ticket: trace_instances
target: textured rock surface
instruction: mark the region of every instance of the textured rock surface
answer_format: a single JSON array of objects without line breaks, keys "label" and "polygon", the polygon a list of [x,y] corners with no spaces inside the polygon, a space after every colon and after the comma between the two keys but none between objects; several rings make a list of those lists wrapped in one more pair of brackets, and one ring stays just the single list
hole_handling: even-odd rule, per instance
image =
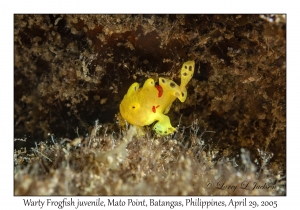
[{"label": "textured rock surface", "polygon": [[[175,102],[169,114],[173,125],[179,124],[177,137],[187,147],[195,146],[191,137],[199,136],[205,131],[215,131],[204,133],[201,137],[209,147],[209,151],[216,151],[215,160],[235,158],[238,165],[242,165],[241,148],[249,149],[251,160],[260,168],[269,157],[273,156],[268,167],[274,175],[285,173],[286,143],[286,21],[283,15],[272,16],[268,15],[15,15],[14,28],[14,106],[15,138],[27,138],[26,142],[16,141],[16,148],[23,146],[32,147],[39,141],[49,139],[48,133],[54,134],[57,139],[64,138],[73,139],[90,133],[97,118],[107,134],[114,132],[121,136],[117,122],[118,106],[129,86],[135,81],[142,83],[149,77],[157,78],[163,76],[179,81],[178,72],[183,62],[192,59],[196,60],[196,71],[188,89],[188,97],[185,103]],[[191,191],[187,190],[188,194],[198,194],[203,191]],[[168,194],[168,192],[152,191],[159,194]],[[177,191],[171,194],[181,194]]]}]

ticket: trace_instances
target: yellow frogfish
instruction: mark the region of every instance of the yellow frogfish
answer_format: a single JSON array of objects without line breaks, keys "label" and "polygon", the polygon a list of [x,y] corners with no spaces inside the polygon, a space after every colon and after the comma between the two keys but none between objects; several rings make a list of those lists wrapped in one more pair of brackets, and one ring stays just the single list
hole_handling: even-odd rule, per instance
[{"label": "yellow frogfish", "polygon": [[150,78],[146,80],[142,88],[139,88],[139,84],[136,82],[131,85],[124,97],[120,105],[120,112],[122,116],[125,120],[131,124],[139,127],[152,124],[152,123],[156,122],[153,128],[159,135],[165,135],[172,134],[176,129],[171,125],[170,118],[166,115],[169,111],[174,100],[177,98],[182,102],[186,101],[187,95],[187,91],[186,86],[193,76],[195,65],[195,61],[188,61],[183,64],[181,70],[181,84],[177,85],[174,81],[161,77],[159,79],[158,85],[156,85],[154,79]]}]

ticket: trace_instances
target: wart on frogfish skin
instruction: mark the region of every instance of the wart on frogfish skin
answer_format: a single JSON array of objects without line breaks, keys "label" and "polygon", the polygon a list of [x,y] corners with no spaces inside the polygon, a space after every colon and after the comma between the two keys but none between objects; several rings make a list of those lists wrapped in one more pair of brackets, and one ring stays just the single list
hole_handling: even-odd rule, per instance
[{"label": "wart on frogfish skin", "polygon": [[158,106],[152,106],[152,112],[156,113],[156,109],[159,108],[160,105],[156,105]]},{"label": "wart on frogfish skin", "polygon": [[159,85],[157,85],[155,86],[158,91],[158,97],[161,97],[163,93],[163,90],[161,86]]},{"label": "wart on frogfish skin", "polygon": [[154,122],[156,122],[153,129],[160,135],[165,135],[172,134],[176,129],[171,125],[169,117],[166,115],[169,111],[173,101],[177,98],[182,102],[186,101],[187,93],[186,86],[193,76],[195,65],[195,61],[188,61],[183,64],[181,70],[181,82],[178,86],[174,81],[161,77],[159,79],[158,85],[155,85],[154,79],[150,78],[146,80],[142,88],[139,88],[139,84],[136,82],[132,84],[129,88],[122,101],[120,105],[120,112],[123,118],[133,125],[140,126],[150,125]]}]

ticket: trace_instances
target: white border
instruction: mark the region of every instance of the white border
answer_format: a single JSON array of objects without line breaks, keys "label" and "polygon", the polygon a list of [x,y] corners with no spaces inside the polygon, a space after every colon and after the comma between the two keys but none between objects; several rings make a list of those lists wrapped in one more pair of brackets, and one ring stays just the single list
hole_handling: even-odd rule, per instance
[{"label": "white border", "polygon": [[[166,14],[171,13],[237,13],[287,13],[287,66],[288,70],[287,75],[287,121],[287,149],[288,153],[287,174],[287,197],[247,197],[248,199],[263,200],[278,200],[279,204],[277,209],[282,209],[289,206],[298,207],[298,195],[299,183],[296,177],[299,176],[298,158],[299,150],[296,144],[299,144],[299,131],[298,119],[300,110],[299,97],[299,52],[299,32],[300,18],[295,1],[264,1],[260,0],[244,1],[224,1],[220,0],[208,1],[159,1],[155,0],[147,1],[86,1],[59,1],[55,0],[49,1],[2,1],[0,6],[1,22],[1,31],[0,35],[1,51],[1,94],[2,98],[1,107],[1,123],[0,127],[2,148],[0,161],[1,167],[1,179],[0,203],[1,209],[33,209],[24,207],[22,197],[13,197],[13,126],[13,29],[13,13],[127,13],[162,13]],[[214,200],[220,199],[229,201],[232,197],[213,197]],[[175,199],[184,200],[186,197],[170,197],[170,199]],[[90,200],[90,197],[80,197],[84,200]],[[200,197],[204,199],[211,199],[211,197]],[[154,209],[163,209],[161,206]],[[55,197],[60,200],[63,197]],[[120,197],[124,200],[128,197]],[[233,197],[236,199],[244,197]],[[42,200],[48,197],[41,197]]]}]

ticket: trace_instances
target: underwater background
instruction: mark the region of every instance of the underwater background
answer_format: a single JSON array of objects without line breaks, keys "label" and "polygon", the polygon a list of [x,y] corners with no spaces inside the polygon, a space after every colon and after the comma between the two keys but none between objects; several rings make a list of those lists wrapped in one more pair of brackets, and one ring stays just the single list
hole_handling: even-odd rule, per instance
[{"label": "underwater background", "polygon": [[[14,134],[15,140],[14,163],[15,195],[285,195],[286,153],[286,15],[272,15],[220,15],[177,14],[117,15],[30,15],[14,14]],[[134,128],[123,122],[119,112],[119,105],[131,84],[137,82],[141,85],[149,78],[156,80],[160,77],[170,78],[179,85],[181,65],[187,60],[195,60],[195,72],[187,87],[187,100],[183,103],[176,99],[168,114],[173,125],[178,130],[174,134],[163,137],[156,135],[151,126],[145,126],[145,136],[134,136]],[[252,190],[242,189],[246,182]],[[239,186],[235,191],[228,186]]]}]

